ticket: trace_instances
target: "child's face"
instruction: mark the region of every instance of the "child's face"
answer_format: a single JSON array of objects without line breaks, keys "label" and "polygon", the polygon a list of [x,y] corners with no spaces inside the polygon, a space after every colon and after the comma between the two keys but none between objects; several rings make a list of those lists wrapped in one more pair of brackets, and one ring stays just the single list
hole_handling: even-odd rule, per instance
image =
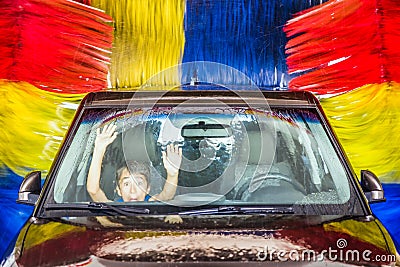
[{"label": "child's face", "polygon": [[119,178],[119,184],[117,188],[117,192],[122,198],[124,202],[133,201],[144,201],[145,197],[149,193],[149,188],[146,177],[142,174],[134,173],[132,176],[126,167],[122,172]]}]

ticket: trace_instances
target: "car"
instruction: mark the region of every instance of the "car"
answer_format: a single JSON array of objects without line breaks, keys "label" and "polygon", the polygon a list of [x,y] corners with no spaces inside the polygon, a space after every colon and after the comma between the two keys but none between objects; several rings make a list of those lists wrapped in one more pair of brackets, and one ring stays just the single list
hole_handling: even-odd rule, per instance
[{"label": "car", "polygon": [[[217,86],[196,86],[196,90],[144,91],[106,91],[89,93],[82,101],[43,185],[40,170],[27,174],[20,188],[17,202],[35,206],[33,213],[5,254],[2,261],[2,266],[77,266],[190,265],[275,266],[278,262],[285,265],[330,266],[364,265],[373,266],[389,266],[399,263],[399,257],[390,234],[370,210],[370,203],[385,201],[382,185],[373,171],[365,170],[356,175],[318,100],[313,94],[303,91],[224,90]],[[126,185],[131,191],[134,185],[146,191],[142,197],[123,198],[122,190]],[[145,164],[149,174],[133,175],[132,162]],[[97,153],[102,133],[107,142],[102,153]],[[127,165],[130,172],[124,176],[119,171]]]}]

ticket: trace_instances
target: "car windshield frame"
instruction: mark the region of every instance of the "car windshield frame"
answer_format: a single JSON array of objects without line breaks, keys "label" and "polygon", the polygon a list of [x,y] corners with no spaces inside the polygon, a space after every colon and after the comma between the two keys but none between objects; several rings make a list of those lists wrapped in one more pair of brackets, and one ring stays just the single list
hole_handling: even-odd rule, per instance
[{"label": "car windshield frame", "polygon": [[[312,104],[296,103],[289,105],[283,103],[269,106],[274,109],[300,109],[307,110],[313,113],[317,116],[321,123],[322,128],[331,144],[343,168],[349,188],[350,197],[348,201],[342,204],[304,205],[300,203],[283,205],[268,205],[260,203],[255,203],[247,202],[242,205],[233,202],[222,205],[218,202],[212,203],[207,203],[194,207],[191,206],[165,209],[172,213],[176,213],[194,210],[214,208],[218,209],[222,206],[253,207],[265,208],[278,207],[294,207],[295,214],[311,214],[316,215],[322,212],[325,215],[338,215],[341,211],[346,210],[345,215],[364,215],[368,214],[368,207],[365,207],[365,202],[361,194],[360,189],[355,180],[355,175],[344,152],[332,130],[323,112],[318,105]],[[90,106],[86,106],[82,105],[77,111],[75,119],[68,132],[55,161],[47,177],[43,187],[43,193],[40,198],[35,213],[40,217],[50,217],[56,214],[63,215],[63,211],[58,209],[53,209],[52,212],[46,211],[46,205],[53,204],[55,181],[60,170],[61,164],[67,153],[67,149],[71,144],[75,136],[87,110],[100,109],[109,109],[113,108],[123,110],[125,105],[119,105],[111,104],[103,105],[100,100],[97,104]],[[153,212],[155,207],[160,205],[160,203],[114,203],[110,203],[117,206],[133,206],[147,208],[150,210],[150,216]],[[77,214],[90,216],[103,213],[94,211],[88,213],[82,212]],[[229,105],[236,107],[240,107],[244,103],[229,103]],[[336,209],[339,213],[325,214],[326,210],[334,210]],[[173,107],[179,104],[177,102],[168,104]],[[161,104],[158,106],[165,106],[165,104]]]}]

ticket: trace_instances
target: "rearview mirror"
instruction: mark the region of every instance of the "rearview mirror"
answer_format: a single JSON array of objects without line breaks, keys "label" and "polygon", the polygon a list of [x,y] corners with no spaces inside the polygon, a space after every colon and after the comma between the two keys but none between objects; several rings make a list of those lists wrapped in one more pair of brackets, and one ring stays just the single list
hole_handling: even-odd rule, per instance
[{"label": "rearview mirror", "polygon": [[18,194],[18,198],[16,202],[19,203],[31,205],[35,205],[36,202],[39,196],[41,189],[41,172],[39,171],[34,171],[26,175],[20,187]]},{"label": "rearview mirror", "polygon": [[377,176],[372,172],[368,170],[362,170],[361,173],[361,186],[365,195],[367,198],[369,203],[374,203],[387,201],[385,200],[383,188]]},{"label": "rearview mirror", "polygon": [[230,137],[232,134],[232,130],[230,126],[229,125],[221,124],[208,124],[203,121],[199,121],[199,123],[197,124],[190,124],[183,126],[181,132],[181,136],[187,138],[217,138]]}]

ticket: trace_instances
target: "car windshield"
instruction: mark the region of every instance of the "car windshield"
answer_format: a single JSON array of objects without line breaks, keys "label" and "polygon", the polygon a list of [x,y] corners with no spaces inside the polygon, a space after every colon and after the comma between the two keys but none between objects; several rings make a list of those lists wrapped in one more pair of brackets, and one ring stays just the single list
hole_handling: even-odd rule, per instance
[{"label": "car windshield", "polygon": [[279,206],[283,205],[309,207],[348,207],[334,212],[324,210],[325,213],[348,213],[353,192],[344,163],[320,119],[317,109],[307,108],[293,108],[273,107],[268,109],[239,107],[205,108],[156,106],[151,108],[135,107],[104,107],[85,109],[61,160],[52,171],[55,177],[49,202],[55,204],[88,203],[93,201],[87,190],[87,177],[93,157],[93,150],[97,133],[106,126],[112,125],[118,134],[113,142],[108,145],[100,168],[100,187],[111,204],[121,202],[117,171],[129,162],[135,161],[144,163],[148,168],[149,197],[159,194],[165,185],[167,175],[163,157],[169,144],[173,144],[181,149],[182,159],[180,164],[176,191],[173,198],[165,201],[134,201],[134,205],[172,206],[189,207],[213,204],[233,206]]}]

